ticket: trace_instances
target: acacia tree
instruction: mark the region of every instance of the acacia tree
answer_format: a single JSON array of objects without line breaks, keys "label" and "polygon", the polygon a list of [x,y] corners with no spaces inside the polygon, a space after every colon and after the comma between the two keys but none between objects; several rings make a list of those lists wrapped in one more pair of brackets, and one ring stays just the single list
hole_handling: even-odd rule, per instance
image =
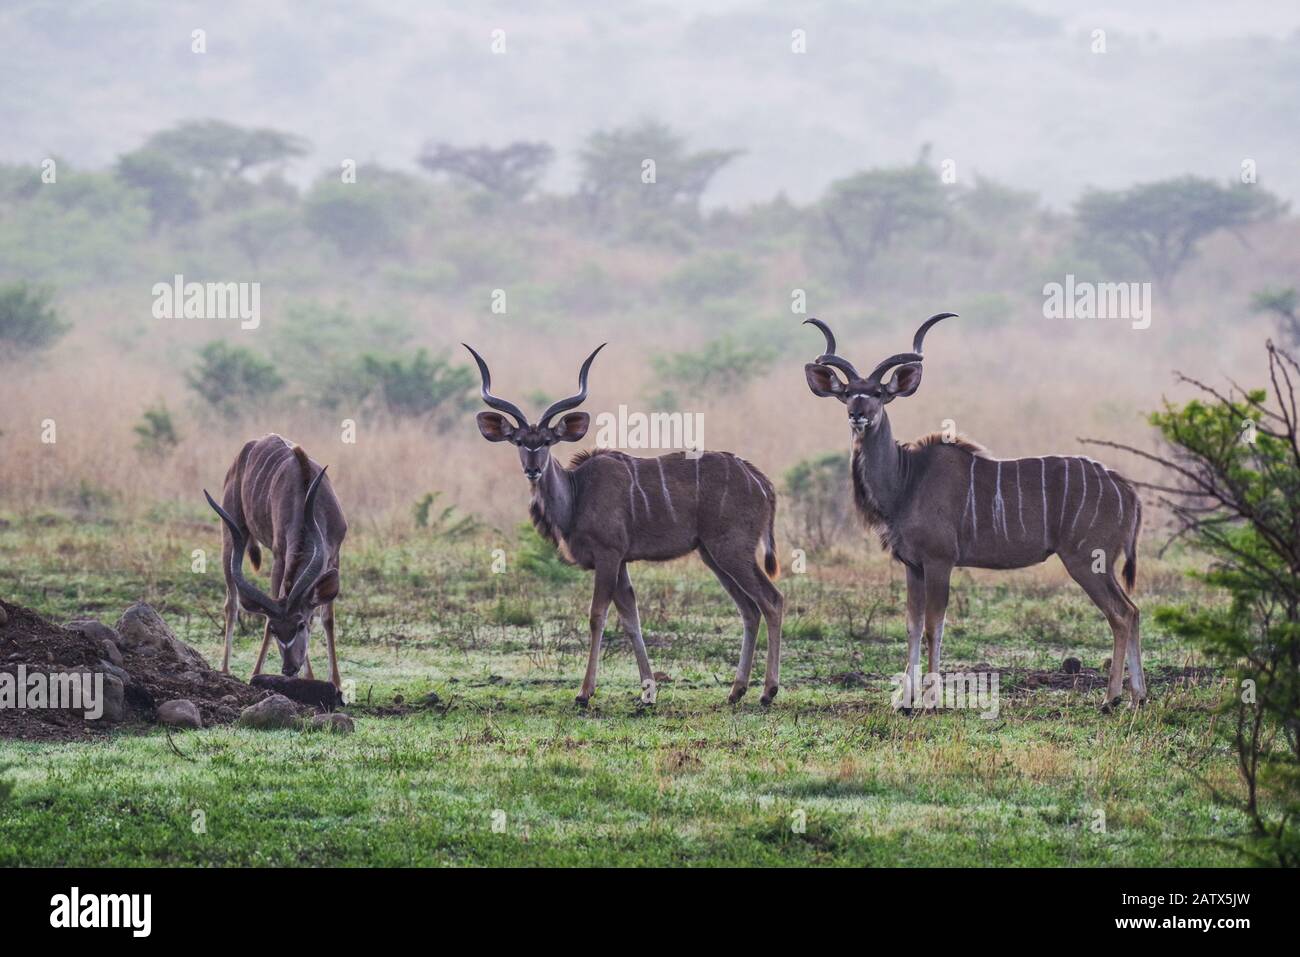
[{"label": "acacia tree", "polygon": [[421,166],[433,173],[445,173],[466,179],[507,200],[521,200],[534,190],[538,181],[554,158],[555,151],[549,144],[538,142],[517,142],[497,150],[487,146],[471,147],[458,147],[448,143],[439,142],[426,145],[417,159]]},{"label": "acacia tree", "polygon": [[[683,138],[661,123],[650,121],[637,126],[592,133],[580,153],[581,172],[579,194],[589,213],[596,219],[608,219],[621,213],[678,208],[692,216],[697,215],[701,196],[720,170],[743,152],[738,150],[713,150],[687,152]],[[646,161],[654,162],[654,182],[645,182],[644,175]]]},{"label": "acacia tree", "polygon": [[1241,184],[1222,186],[1209,179],[1187,176],[1179,178],[1137,185],[1123,191],[1088,190],[1074,205],[1077,224],[1089,244],[1107,243],[1127,250],[1139,257],[1156,282],[1167,286],[1195,255],[1200,241],[1220,229],[1235,230],[1254,222],[1276,217],[1287,207],[1261,186]]},{"label": "acacia tree", "polygon": [[905,166],[867,170],[832,183],[820,206],[826,233],[834,243],[849,281],[858,289],[865,287],[873,261],[905,234],[924,226],[944,222],[949,216],[948,200],[937,174],[922,161]]},{"label": "acacia tree", "polygon": [[1180,406],[1170,404],[1150,418],[1168,444],[1164,453],[1152,453],[1111,442],[1098,443],[1130,451],[1163,467],[1171,484],[1137,483],[1155,491],[1180,526],[1176,537],[1185,537],[1213,560],[1208,571],[1197,576],[1228,593],[1228,606],[1159,609],[1156,621],[1202,648],[1209,659],[1234,678],[1223,708],[1230,720],[1222,724],[1235,750],[1246,797],[1239,803],[1253,830],[1241,850],[1261,863],[1300,866],[1300,637],[1300,414],[1294,385],[1300,368],[1293,356],[1267,342],[1270,389],[1245,390],[1234,384],[1225,392],[1180,374],[1179,380],[1195,387],[1204,396]]},{"label": "acacia tree", "polygon": [[170,129],[153,133],[139,149],[166,157],[191,174],[222,179],[237,177],[257,168],[280,163],[306,154],[308,147],[307,141],[293,134],[267,128],[244,128],[223,121],[210,119],[184,122]]}]

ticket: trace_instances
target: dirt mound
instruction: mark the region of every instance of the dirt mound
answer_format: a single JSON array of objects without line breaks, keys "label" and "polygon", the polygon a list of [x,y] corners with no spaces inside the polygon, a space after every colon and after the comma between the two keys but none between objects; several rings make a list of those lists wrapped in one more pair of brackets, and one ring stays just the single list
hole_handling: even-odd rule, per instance
[{"label": "dirt mound", "polygon": [[156,724],[156,706],[173,699],[187,699],[197,706],[205,726],[234,722],[241,709],[264,698],[268,693],[211,669],[202,656],[174,637],[157,613],[147,605],[132,605],[113,628],[95,621],[78,621],[62,627],[23,607],[0,600],[0,673],[13,679],[0,678],[0,687],[15,688],[21,676],[83,674],[104,676],[103,716],[88,720],[83,709],[40,707],[19,708],[0,702],[0,737],[33,740],[65,740],[95,738],[118,728]]}]

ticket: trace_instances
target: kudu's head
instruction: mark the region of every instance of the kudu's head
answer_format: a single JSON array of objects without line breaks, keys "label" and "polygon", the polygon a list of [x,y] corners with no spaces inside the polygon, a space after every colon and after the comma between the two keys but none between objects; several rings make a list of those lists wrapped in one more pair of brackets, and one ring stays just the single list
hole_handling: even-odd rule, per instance
[{"label": "kudu's head", "polygon": [[338,569],[327,568],[328,548],[315,516],[315,502],[326,471],[323,467],[308,486],[303,507],[303,528],[302,547],[307,558],[283,600],[273,599],[244,578],[242,568],[247,541],[243,533],[228,513],[204,490],[208,502],[224,522],[232,537],[233,546],[230,561],[230,572],[244,611],[266,615],[270,632],[276,639],[282,658],[282,675],[297,676],[306,659],[312,614],[316,607],[334,600],[340,591]]},{"label": "kudu's head", "polygon": [[[835,397],[846,405],[851,429],[856,435],[865,436],[878,427],[884,415],[884,406],[895,398],[910,396],[919,388],[922,375],[922,348],[925,335],[932,326],[943,319],[957,316],[952,313],[940,313],[926,320],[914,335],[912,352],[896,354],[879,363],[867,377],[863,378],[849,361],[837,355],[835,337],[827,324],[813,317],[804,321],[820,329],[826,340],[826,352],[804,367],[809,389],[818,397]],[[885,382],[884,375],[892,370],[894,374]]]},{"label": "kudu's head", "polygon": [[[523,470],[530,483],[537,483],[548,467],[551,446],[560,441],[581,441],[588,429],[591,417],[585,412],[570,412],[586,399],[588,373],[593,360],[606,343],[598,347],[587,357],[579,372],[579,391],[572,396],[556,401],[543,414],[535,425],[529,425],[527,418],[515,404],[495,396],[490,391],[490,372],[485,362],[473,348],[462,343],[474,358],[482,377],[482,399],[491,408],[499,411],[477,413],[478,428],[485,439],[494,442],[508,441],[518,447]],[[555,425],[550,425],[552,418],[566,412]],[[505,416],[515,419],[513,425]]]}]

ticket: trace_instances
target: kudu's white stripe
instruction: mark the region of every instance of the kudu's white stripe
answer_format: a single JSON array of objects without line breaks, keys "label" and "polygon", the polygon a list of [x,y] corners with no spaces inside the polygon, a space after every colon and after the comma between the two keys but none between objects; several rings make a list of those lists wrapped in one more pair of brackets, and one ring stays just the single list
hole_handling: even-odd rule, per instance
[{"label": "kudu's white stripe", "polygon": [[975,495],[975,467],[977,458],[972,455],[971,460],[969,486],[966,507],[963,514],[963,525],[967,514],[971,517],[973,535],[978,535],[977,506]]},{"label": "kudu's white stripe", "polygon": [[648,515],[652,512],[649,500],[639,480],[639,460],[635,457],[629,457],[635,488],[640,493]]},{"label": "kudu's white stripe", "polygon": [[719,506],[719,513],[721,514],[725,507],[725,502],[729,488],[730,455],[723,453],[721,457],[724,463],[724,469],[723,490]]},{"label": "kudu's white stripe", "polygon": [[655,459],[657,465],[661,482],[661,487],[670,516],[675,523],[676,515],[672,502],[670,493],[667,485],[661,457]]},{"label": "kudu's white stripe", "polygon": [[1058,521],[1058,546],[1064,535],[1064,517],[1069,491],[1069,459],[1062,457],[1064,469],[1064,485]]},{"label": "kudu's white stripe", "polygon": [[[1101,483],[1101,478],[1099,474],[1098,483],[1099,492],[1097,502],[1091,519],[1088,528],[1089,531],[1094,525],[1098,516],[1099,511],[1104,493],[1104,489]],[[1103,467],[1093,459],[1092,464],[1100,471]]]},{"label": "kudu's white stripe", "polygon": [[1023,493],[1020,478],[1020,459],[1015,460],[1016,470],[1016,483],[1017,501],[1018,517],[1020,526],[1022,531],[1022,535],[1027,535],[1027,530],[1025,526],[1023,514]]},{"label": "kudu's white stripe", "polygon": [[1049,547],[1048,522],[1047,518],[1048,512],[1047,493],[1045,475],[1046,461],[1044,457],[1039,457],[1042,499],[1042,511],[1041,515],[1043,534],[1043,543],[1045,548]]},{"label": "kudu's white stripe", "polygon": [[1002,461],[998,459],[996,463],[995,484],[995,490],[992,508],[992,521],[995,535],[1000,523],[1004,537],[1009,538],[1006,522],[1005,503],[1002,495],[1001,484]]},{"label": "kudu's white stripe", "polygon": [[1080,458],[1081,475],[1083,483],[1083,487],[1081,501],[1069,530],[1073,531],[1086,502],[1087,492],[1087,472],[1086,463]]},{"label": "kudu's white stripe", "polygon": [[1119,505],[1119,519],[1121,524],[1124,516],[1124,506],[1122,494],[1118,486],[1109,470],[1105,470],[1105,473],[1116,494]]}]

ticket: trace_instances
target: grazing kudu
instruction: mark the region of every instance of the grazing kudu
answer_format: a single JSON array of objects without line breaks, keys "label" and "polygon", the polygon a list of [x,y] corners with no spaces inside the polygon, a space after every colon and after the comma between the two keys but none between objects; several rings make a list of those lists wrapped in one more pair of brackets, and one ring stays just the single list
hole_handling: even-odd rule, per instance
[{"label": "grazing kudu", "polygon": [[[766,672],[761,703],[767,706],[778,692],[783,596],[772,583],[778,573],[773,530],[777,497],[770,481],[750,463],[727,452],[673,453],[649,460],[606,449],[578,453],[566,468],[557,464],[550,454],[554,443],[580,441],[589,429],[589,414],[571,411],[586,399],[589,367],[602,346],[593,351],[580,368],[578,393],[553,403],[533,425],[516,405],[492,394],[489,367],[468,344],[482,377],[482,399],[494,412],[479,412],[477,426],[486,440],[515,444],[532,491],[530,515],[540,535],[554,543],[565,560],[596,573],[590,613],[590,645],[587,669],[576,703],[585,708],[595,690],[602,636],[611,599],[632,642],[646,703],[654,703],[657,688],[643,639],[635,595],[627,568],[629,561],[668,561],[696,550],[738,606],[744,625],[741,655],[728,701],[735,703],[747,692],[761,615],[766,620],[768,639]],[[762,567],[755,557],[760,544],[765,552]],[[553,427],[551,419],[565,412]]]},{"label": "grazing kudu", "polygon": [[837,356],[835,337],[826,323],[808,318],[825,336],[827,352],[805,366],[807,382],[815,396],[836,398],[846,405],[852,434],[851,476],[857,508],[867,524],[880,532],[883,546],[906,567],[908,652],[901,699],[907,704],[920,696],[919,661],[922,634],[927,641],[929,674],[938,675],[950,576],[954,567],[1013,569],[1041,563],[1054,553],[1105,616],[1113,632],[1114,648],[1104,711],[1120,701],[1125,660],[1130,669],[1130,694],[1135,708],[1147,697],[1139,641],[1139,610],[1114,575],[1121,552],[1125,557],[1124,580],[1128,591],[1134,586],[1141,505],[1135,490],[1120,476],[1087,456],[1054,456],[996,460],[974,443],[933,434],[906,445],[894,441],[885,404],[916,392],[921,382],[923,338],[934,324],[956,314],[942,313],[927,320],[916,333],[911,352],[887,357],[864,379],[847,359]]},{"label": "grazing kudu", "polygon": [[[302,448],[274,434],[245,444],[225,477],[222,507],[204,490],[206,499],[224,522],[222,560],[227,592],[225,607],[225,649],[221,671],[228,673],[235,625],[239,609],[266,616],[264,638],[252,675],[260,674],[273,635],[282,656],[282,675],[294,676],[306,665],[307,677],[312,677],[308,648],[312,620],[319,609],[327,644],[331,683],[341,689],[336,653],[333,603],[339,592],[339,553],[347,528],[342,509],[323,468],[310,460]],[[272,549],[271,596],[244,579],[242,567],[246,546],[255,571],[261,566],[259,542]]]}]

